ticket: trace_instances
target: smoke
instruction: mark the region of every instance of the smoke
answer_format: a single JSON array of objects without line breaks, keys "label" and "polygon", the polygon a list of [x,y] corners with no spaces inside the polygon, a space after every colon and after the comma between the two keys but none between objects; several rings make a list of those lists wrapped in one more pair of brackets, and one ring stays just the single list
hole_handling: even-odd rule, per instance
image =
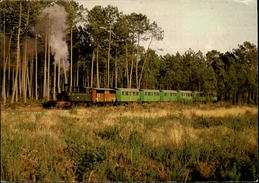
[{"label": "smoke", "polygon": [[60,6],[56,4],[54,5],[49,7],[43,10],[42,15],[42,19],[41,23],[48,34],[49,36],[49,43],[51,48],[51,52],[54,56],[55,63],[60,65],[65,71],[67,71],[69,67],[68,56],[68,48],[67,44],[65,40],[66,34],[67,25],[66,24],[66,20],[68,15],[63,6]]}]

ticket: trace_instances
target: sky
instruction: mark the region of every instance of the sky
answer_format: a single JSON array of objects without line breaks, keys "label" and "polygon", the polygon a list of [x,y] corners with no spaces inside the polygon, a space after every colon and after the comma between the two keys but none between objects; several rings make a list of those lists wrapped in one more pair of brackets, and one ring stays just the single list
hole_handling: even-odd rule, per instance
[{"label": "sky", "polygon": [[[119,10],[125,14],[129,14],[133,12],[145,14],[149,18],[151,22],[155,21],[164,31],[164,39],[161,41],[153,41],[150,47],[158,52],[156,53],[163,55],[167,53],[172,54],[178,52],[182,54],[190,48],[196,52],[200,50],[205,54],[209,51],[214,49],[221,52],[232,51],[232,49],[236,48],[245,41],[249,41],[258,46],[257,39],[257,0],[76,0],[89,10],[96,5],[100,5],[104,7],[110,4],[111,5],[118,7]],[[141,44],[147,48],[148,43]]]}]

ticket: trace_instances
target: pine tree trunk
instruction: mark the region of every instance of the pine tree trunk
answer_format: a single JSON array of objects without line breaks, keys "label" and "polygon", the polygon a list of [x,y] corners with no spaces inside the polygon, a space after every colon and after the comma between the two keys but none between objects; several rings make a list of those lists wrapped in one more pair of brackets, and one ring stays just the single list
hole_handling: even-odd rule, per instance
[{"label": "pine tree trunk", "polygon": [[30,69],[30,73],[29,77],[30,75],[29,79],[30,77],[30,82],[31,94],[30,99],[34,98],[33,97],[33,70],[34,66],[33,57],[33,53],[32,55],[33,51],[31,54]]},{"label": "pine tree trunk", "polygon": [[94,64],[95,50],[93,50],[92,57],[91,70],[91,85],[90,85],[92,89],[93,87],[93,76]]},{"label": "pine tree trunk", "polygon": [[136,81],[136,87],[139,88],[138,81],[139,81],[138,78],[138,64],[140,60],[139,51],[139,47],[140,35],[138,35],[137,49],[136,58],[135,73],[136,79],[135,77]]},{"label": "pine tree trunk", "polygon": [[[28,87],[28,92],[30,99],[31,97],[31,88],[30,83],[29,72],[27,72],[26,75],[27,79],[26,79]],[[29,67],[29,66],[28,65],[28,67]],[[29,71],[29,68],[28,69]]]},{"label": "pine tree trunk", "polygon": [[142,77],[143,75],[144,67],[148,57],[148,51],[152,42],[153,38],[152,36],[151,39],[147,48],[147,52],[144,59],[143,66],[142,66],[139,80],[138,86],[140,89]]},{"label": "pine tree trunk", "polygon": [[[11,58],[10,60],[11,54],[10,50],[9,48],[8,55],[9,55],[8,58],[8,77],[7,90],[8,88],[7,93],[7,97],[9,101],[10,89],[12,88],[11,85],[11,69],[10,62]],[[10,42],[9,46],[11,46],[11,39],[10,37]],[[12,38],[12,34],[11,32],[11,36]]]},{"label": "pine tree trunk", "polygon": [[[10,98],[9,94],[10,96],[10,88],[12,88],[11,85],[11,75],[10,60],[10,56],[8,58],[8,76],[7,91],[7,98],[9,101],[9,96]],[[10,54],[10,50],[9,53]]]},{"label": "pine tree trunk", "polygon": [[47,71],[47,41],[48,37],[46,33],[45,36],[45,51],[44,55],[45,53],[44,62],[44,74],[43,89],[43,98],[47,97],[46,96],[46,79],[47,81],[46,77],[47,73],[46,75]]},{"label": "pine tree trunk", "polygon": [[[64,66],[63,70],[64,72],[64,76],[65,82],[63,83],[68,84],[68,81],[66,72],[66,68]],[[64,60],[65,59],[62,59],[63,65],[65,65]]]},{"label": "pine tree trunk", "polygon": [[[31,99],[31,88],[30,83],[29,72],[27,72],[26,75],[27,79],[26,79],[28,87],[28,90],[29,96]],[[29,66],[28,65],[28,67],[29,67]],[[29,68],[28,69],[29,71]]]},{"label": "pine tree trunk", "polygon": [[54,73],[53,86],[53,100],[56,100],[56,62],[54,62]]},{"label": "pine tree trunk", "polygon": [[27,74],[26,76],[27,68],[27,34],[25,37],[24,52],[24,58],[22,64],[22,91],[23,99],[24,103],[26,103],[27,95],[26,86],[26,82]]},{"label": "pine tree trunk", "polygon": [[[18,100],[18,96],[22,96],[22,60],[20,57],[19,70],[19,83],[18,81],[19,94],[17,96],[17,102]],[[21,54],[21,49],[20,52]],[[21,55],[20,56],[21,58]]]},{"label": "pine tree trunk", "polygon": [[117,50],[116,48],[115,57],[115,88],[117,88],[118,78],[118,74],[117,61]]},{"label": "pine tree trunk", "polygon": [[[23,99],[24,103],[26,103],[27,97],[26,79],[27,67],[27,43],[28,37],[26,32],[25,38],[24,51],[23,69],[22,70],[22,85],[23,95]],[[29,22],[29,9],[28,7],[27,16],[26,23],[26,27],[28,26]]]},{"label": "pine tree trunk", "polygon": [[3,31],[3,74],[2,89],[2,102],[4,106],[6,102],[6,60],[7,62],[5,54],[6,53],[5,46],[6,48],[5,42],[6,38],[5,37],[5,17],[4,15],[4,19],[3,24],[4,24],[3,28],[4,26]]},{"label": "pine tree trunk", "polygon": [[99,44],[97,44],[96,58],[96,68],[97,82],[97,86],[95,87],[99,88],[100,87],[99,78],[99,69],[98,60],[98,56],[99,52],[98,54],[99,50]]},{"label": "pine tree trunk", "polygon": [[58,68],[58,93],[61,93],[61,89],[60,80],[61,68],[60,64],[61,64],[59,59]]},{"label": "pine tree trunk", "polygon": [[72,68],[73,64],[73,48],[72,50],[73,40],[72,27],[71,25],[70,32],[70,62],[71,60],[70,67],[70,92],[72,89],[73,75],[73,66]]},{"label": "pine tree trunk", "polygon": [[[15,67],[13,65],[12,72],[12,84],[14,90],[15,82]],[[13,91],[12,89],[11,93]]]},{"label": "pine tree trunk", "polygon": [[126,43],[126,47],[125,45],[126,49],[125,47],[126,51],[125,59],[126,61],[126,68],[125,66],[126,69],[126,73],[125,71],[127,82],[127,88],[129,88],[129,72],[128,59],[128,54],[127,41]]},{"label": "pine tree trunk", "polygon": [[50,100],[50,48],[51,50],[49,40],[51,39],[48,39],[48,60],[47,75],[47,100]]},{"label": "pine tree trunk", "polygon": [[110,24],[109,38],[108,54],[107,65],[107,88],[109,88],[110,84],[109,80],[110,76],[109,71],[110,73],[110,56],[111,42],[111,26]]},{"label": "pine tree trunk", "polygon": [[132,83],[132,79],[133,67],[134,61],[133,63],[134,59],[134,49],[133,47],[131,58],[131,67],[130,71],[129,84],[129,88],[131,88]]},{"label": "pine tree trunk", "polygon": [[35,96],[36,102],[38,99],[38,63],[37,48],[37,36],[36,34],[35,41]]},{"label": "pine tree trunk", "polygon": [[7,65],[5,60],[3,60],[3,74],[2,89],[2,102],[4,106],[6,103],[6,65]]},{"label": "pine tree trunk", "polygon": [[18,29],[17,40],[17,44],[16,61],[16,72],[14,85],[12,94],[11,103],[11,104],[14,103],[14,99],[16,96],[16,103],[18,100],[18,74],[19,70],[20,56],[20,41],[21,21],[22,8],[22,4],[20,1],[20,9],[19,20]]}]

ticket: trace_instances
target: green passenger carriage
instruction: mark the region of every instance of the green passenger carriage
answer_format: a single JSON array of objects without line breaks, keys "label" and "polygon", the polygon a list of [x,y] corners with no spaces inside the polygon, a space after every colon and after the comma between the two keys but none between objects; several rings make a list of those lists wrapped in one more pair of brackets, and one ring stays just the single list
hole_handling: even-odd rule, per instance
[{"label": "green passenger carriage", "polygon": [[178,91],[179,95],[179,101],[188,102],[192,102],[193,100],[193,92],[191,91],[184,90],[180,90]]},{"label": "green passenger carriage", "polygon": [[161,98],[159,99],[162,101],[177,101],[179,98],[179,93],[175,90],[161,90],[160,95]]},{"label": "green passenger carriage", "polygon": [[116,88],[116,96],[117,102],[140,102],[140,97],[139,90],[137,89],[121,88]]},{"label": "green passenger carriage", "polygon": [[160,90],[143,89],[142,89],[140,91],[140,97],[142,102],[159,102],[161,97],[160,96]]}]

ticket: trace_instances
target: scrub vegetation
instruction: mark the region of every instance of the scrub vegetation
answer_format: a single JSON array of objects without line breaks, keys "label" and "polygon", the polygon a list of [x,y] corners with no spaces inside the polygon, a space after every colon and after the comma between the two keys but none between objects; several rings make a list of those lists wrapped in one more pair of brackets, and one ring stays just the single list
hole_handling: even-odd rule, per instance
[{"label": "scrub vegetation", "polygon": [[90,108],[77,107],[67,110],[61,110],[55,109],[45,110],[35,104],[25,107],[7,108],[2,114],[1,131],[1,179],[5,181],[19,182],[24,181],[36,181],[45,182],[64,181],[69,182],[73,181],[96,182],[119,181],[187,181],[230,180],[234,181],[249,180],[256,180],[258,173],[258,141],[258,117],[257,106],[250,105],[242,106],[236,106],[225,104],[199,104],[195,105],[176,103],[152,103],[148,104],[133,104],[125,106],[88,107]]}]

